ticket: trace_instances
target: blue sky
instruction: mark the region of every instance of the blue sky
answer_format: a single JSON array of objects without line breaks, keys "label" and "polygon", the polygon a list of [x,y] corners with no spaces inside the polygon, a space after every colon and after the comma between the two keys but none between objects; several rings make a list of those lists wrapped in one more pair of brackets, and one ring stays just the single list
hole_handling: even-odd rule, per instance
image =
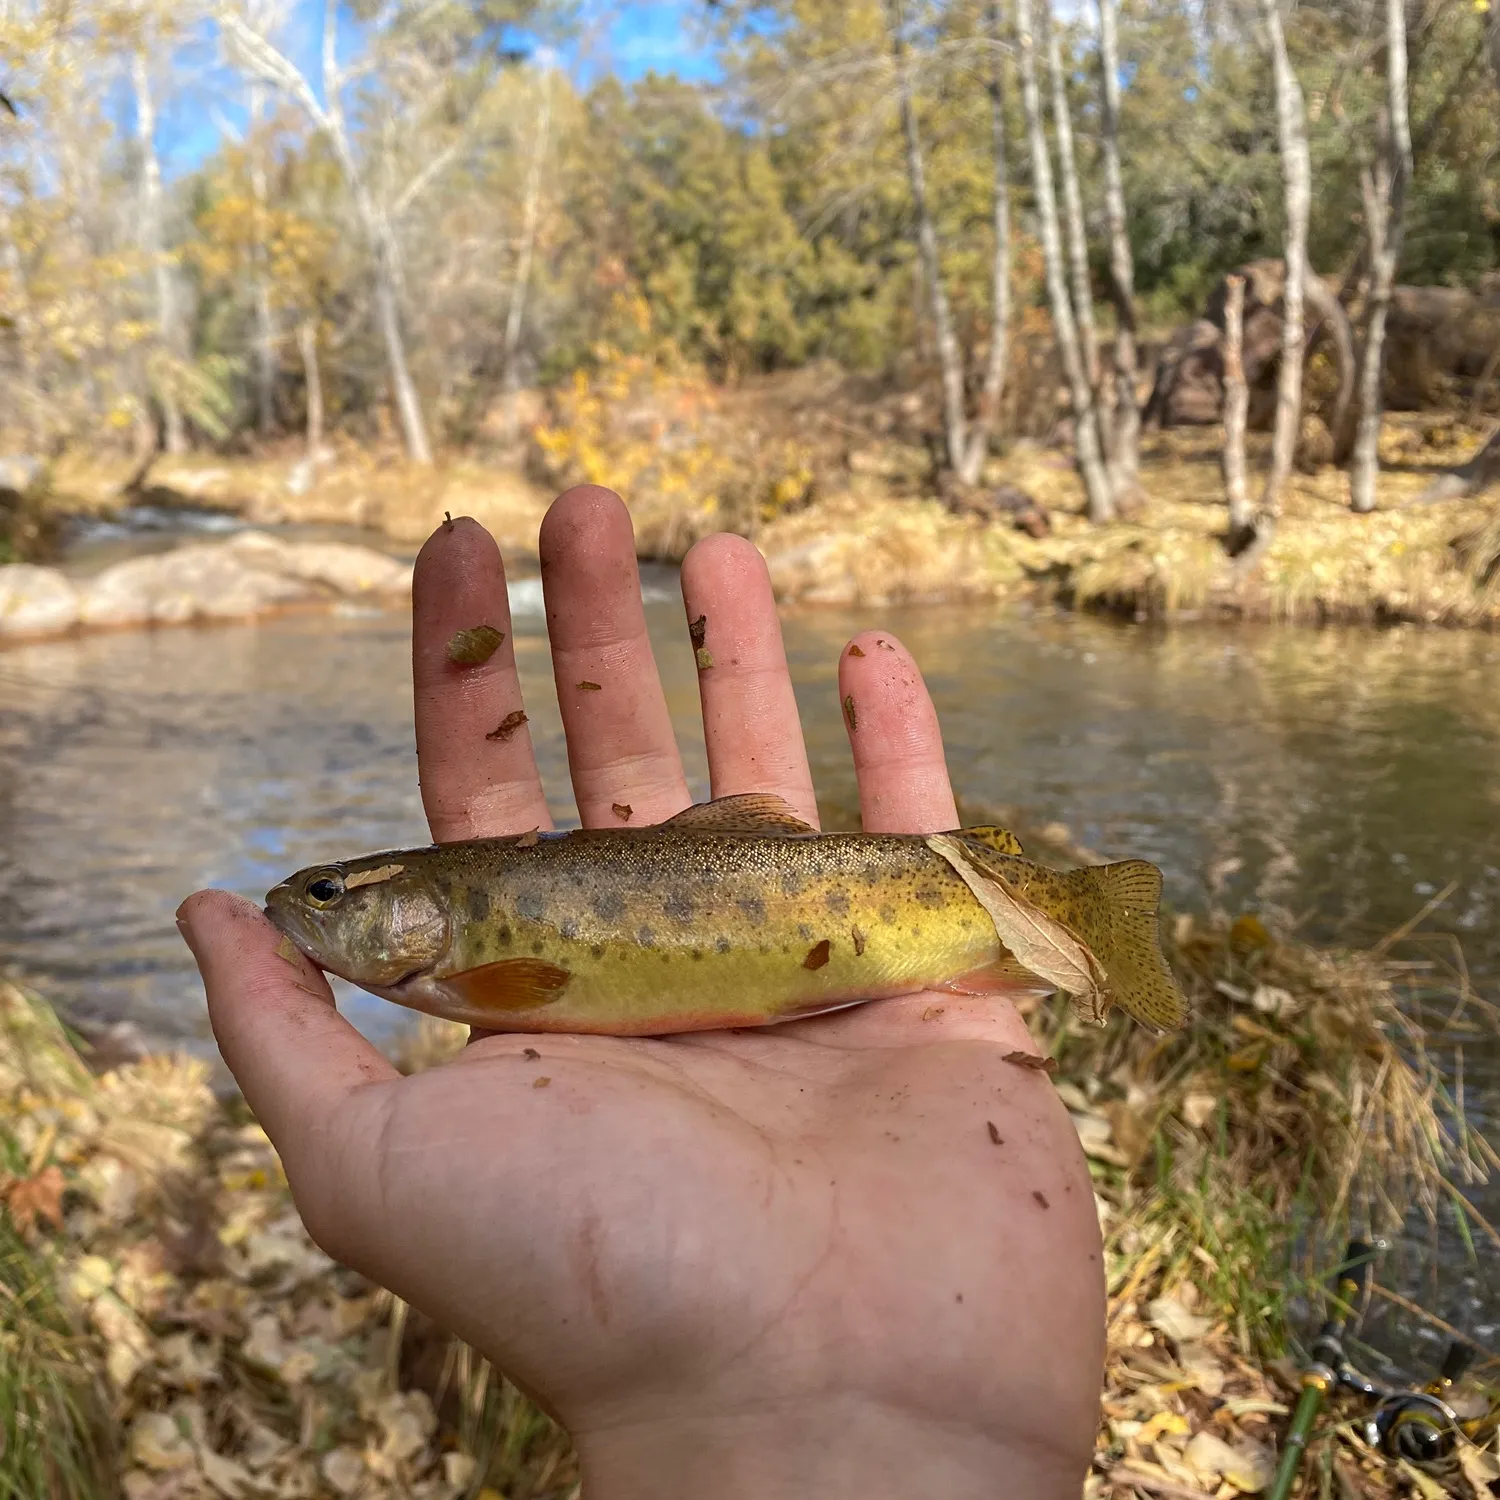
[{"label": "blue sky", "polygon": [[[632,81],[652,71],[707,81],[719,76],[718,61],[701,24],[705,0],[585,0],[579,31],[563,50],[563,62],[583,85],[609,72]],[[217,41],[210,27],[183,51],[178,82],[193,80],[162,100],[157,142],[169,177],[192,170],[217,148],[225,130],[242,127],[245,115],[242,84],[219,66]],[[285,33],[279,40],[293,61],[316,81],[323,0],[295,0]],[[341,19],[340,54],[344,61],[357,54],[360,46],[359,27],[346,12]]]}]

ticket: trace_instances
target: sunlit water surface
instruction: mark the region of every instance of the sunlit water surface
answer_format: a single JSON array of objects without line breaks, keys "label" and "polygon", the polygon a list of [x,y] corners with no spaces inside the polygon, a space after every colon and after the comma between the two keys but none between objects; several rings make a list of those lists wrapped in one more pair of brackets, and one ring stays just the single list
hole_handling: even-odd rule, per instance
[{"label": "sunlit water surface", "polygon": [[[947,608],[863,614],[793,613],[784,627],[820,794],[829,815],[847,825],[857,800],[834,683],[838,649],[853,631],[873,623],[899,632],[924,668],[940,711],[955,785],[963,799],[1020,806],[1032,821],[1063,820],[1080,841],[1108,856],[1145,856],[1164,867],[1173,905],[1290,912],[1311,937],[1369,941],[1396,927],[1451,885],[1427,926],[1458,938],[1481,993],[1495,994],[1500,958],[1500,640],[1483,634],[1187,628],[1166,632],[1078,618]],[[0,956],[78,1017],[133,1020],[149,1035],[211,1052],[198,980],[172,920],[182,895],[204,885],[226,886],[257,898],[289,870],[330,857],[425,841],[411,729],[407,616],[351,610],[243,626],[98,634],[0,652]],[[536,579],[512,583],[516,646],[533,736],[559,822],[574,816]],[[648,616],[695,797],[708,795],[694,669],[673,575],[647,571]],[[1471,1266],[1445,1249],[1415,1289],[1439,1312],[1491,1340],[1500,1337],[1496,1257]],[[1464,1048],[1468,1098],[1482,1125],[1492,1115],[1500,1051],[1480,1039]],[[383,1041],[408,1021],[405,1012],[340,985],[356,1024]],[[1475,1200],[1496,1220],[1500,1193],[1476,1188]]]}]

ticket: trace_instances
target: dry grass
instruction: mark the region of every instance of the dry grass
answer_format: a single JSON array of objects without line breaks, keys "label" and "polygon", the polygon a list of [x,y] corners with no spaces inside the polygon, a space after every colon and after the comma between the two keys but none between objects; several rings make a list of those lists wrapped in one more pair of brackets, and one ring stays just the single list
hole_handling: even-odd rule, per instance
[{"label": "dry grass", "polygon": [[[475,515],[512,554],[535,555],[537,530],[551,495],[518,473],[457,456],[431,469],[412,465],[390,450],[374,450],[340,441],[303,492],[294,494],[287,481],[300,476],[302,448],[290,445],[255,458],[197,454],[180,458],[162,457],[152,467],[141,500],[172,506],[193,505],[240,514],[253,523],[351,526],[374,529],[403,544],[419,545],[449,513]],[[67,456],[53,472],[54,504],[68,512],[110,514],[127,501],[121,489],[131,476],[125,460]]]},{"label": "dry grass", "polygon": [[565,1437],[468,1351],[325,1257],[307,1240],[270,1143],[239,1105],[223,1106],[209,1093],[205,1066],[182,1058],[150,1058],[95,1078],[86,1069],[42,1001],[0,981],[0,1345],[0,1496],[5,1500],[87,1500],[123,1492],[132,1500],[218,1500],[225,1496],[332,1497],[356,1492],[367,1500],[474,1500],[486,1487],[513,1500],[562,1500],[577,1493],[576,1469]]},{"label": "dry grass", "polygon": [[[1477,435],[1454,418],[1402,415],[1386,422],[1378,512],[1358,517],[1348,510],[1347,476],[1333,468],[1292,476],[1274,546],[1251,576],[1238,578],[1222,545],[1226,524],[1215,428],[1148,435],[1142,454],[1143,505],[1130,520],[1095,528],[1082,517],[1082,491],[1067,454],[1027,441],[992,463],[987,479],[1023,488],[1050,512],[1053,534],[1038,541],[998,522],[956,515],[932,496],[932,469],[900,400],[870,398],[856,406],[845,382],[817,369],[725,393],[695,375],[620,356],[552,397],[550,415],[534,429],[530,477],[472,456],[450,455],[436,469],[418,469],[391,453],[340,443],[305,493],[292,494],[286,484],[302,456],[295,446],[259,459],[163,458],[152,469],[148,498],[223,507],[259,524],[279,521],[371,527],[415,546],[450,512],[476,515],[511,554],[535,555],[537,530],[551,493],[575,481],[610,483],[630,504],[641,556],[676,560],[702,535],[725,528],[752,536],[768,556],[779,597],[787,604],[874,606],[1026,597],[1156,619],[1214,614],[1283,621],[1403,621],[1490,628],[1500,621],[1500,524],[1484,498],[1419,503],[1433,473],[1469,457]],[[125,462],[69,458],[54,474],[55,504],[85,511],[118,506]],[[1252,463],[1260,461],[1265,435],[1254,436]]]}]

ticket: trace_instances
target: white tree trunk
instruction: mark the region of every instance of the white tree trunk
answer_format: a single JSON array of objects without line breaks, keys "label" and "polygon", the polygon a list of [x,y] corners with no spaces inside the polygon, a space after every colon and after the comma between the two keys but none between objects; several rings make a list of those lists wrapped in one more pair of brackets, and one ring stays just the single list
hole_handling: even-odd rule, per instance
[{"label": "white tree trunk", "polygon": [[373,221],[369,234],[375,246],[375,296],[377,320],[385,347],[394,398],[408,456],[412,462],[425,466],[433,464],[433,457],[420,402],[407,360],[397,298],[396,245],[391,225],[378,216],[367,199],[362,217],[367,213]]},{"label": "white tree trunk", "polygon": [[514,439],[516,426],[515,396],[519,388],[518,355],[539,228],[542,172],[549,146],[552,97],[552,73],[549,67],[542,75],[540,83],[540,108],[526,183],[521,240],[503,340],[503,427],[507,439]]},{"label": "white tree trunk", "polygon": [[1023,106],[1032,162],[1033,191],[1037,209],[1039,233],[1043,249],[1050,308],[1060,354],[1072,395],[1077,461],[1086,492],[1089,518],[1097,523],[1113,519],[1116,507],[1101,451],[1090,382],[1084,365],[1066,280],[1058,215],[1037,79],[1036,52],[1031,0],[1016,0]]},{"label": "white tree trunk", "polygon": [[1073,302],[1079,333],[1081,350],[1091,385],[1097,387],[1099,374],[1098,341],[1094,317],[1088,247],[1066,84],[1062,67],[1058,27],[1050,12],[1049,0],[1038,0],[1041,24],[1045,28],[1052,107],[1062,191]]},{"label": "white tree trunk", "polygon": [[[230,8],[219,11],[219,22],[245,54],[251,68],[295,96],[317,128],[327,137],[351,193],[372,262],[376,319],[386,351],[392,391],[409,459],[421,465],[431,465],[432,453],[419,398],[408,366],[398,304],[398,248],[391,219],[376,206],[352,150],[343,114],[342,91],[345,82],[337,63],[338,0],[325,0],[322,40],[322,101],[302,73],[285,55]],[[410,200],[453,155],[447,153],[428,165],[405,191]]]},{"label": "white tree trunk", "polygon": [[1367,214],[1370,243],[1371,282],[1360,374],[1360,410],[1351,471],[1351,507],[1358,513],[1374,511],[1379,464],[1378,445],[1383,413],[1383,384],[1385,327],[1404,237],[1404,208],[1412,158],[1407,87],[1407,46],[1404,0],[1386,0],[1387,96],[1379,162],[1368,196]]},{"label": "white tree trunk", "polygon": [[1304,343],[1304,288],[1307,265],[1307,238],[1310,207],[1310,164],[1302,91],[1290,63],[1277,0],[1259,0],[1272,60],[1277,116],[1278,143],[1282,166],[1286,226],[1284,247],[1285,279],[1282,346],[1271,462],[1262,497],[1259,529],[1265,532],[1265,546],[1281,510],[1282,489],[1290,472],[1300,432]]},{"label": "white tree trunk", "polygon": [[271,304],[268,268],[267,229],[268,184],[262,135],[265,107],[264,84],[253,78],[249,86],[249,118],[246,142],[255,221],[252,269],[252,298],[255,326],[257,427],[262,437],[269,435],[274,422],[274,389],[276,373],[276,335]]},{"label": "white tree trunk", "polygon": [[991,67],[987,86],[991,105],[991,138],[994,181],[993,200],[992,326],[989,354],[975,419],[970,427],[967,444],[958,477],[963,484],[971,487],[978,483],[988,451],[990,436],[995,426],[1006,375],[1010,316],[1010,214],[1004,90],[1004,50],[1001,42],[999,4],[993,2],[986,7],[986,41],[990,50]]},{"label": "white tree trunk", "polygon": [[306,437],[308,456],[316,463],[322,443],[324,422],[324,403],[317,349],[317,321],[315,317],[307,317],[300,322],[297,329],[297,340],[304,371],[306,406]]},{"label": "white tree trunk", "polygon": [[1227,278],[1227,294],[1225,312],[1224,377],[1224,434],[1223,469],[1229,515],[1229,539],[1231,552],[1236,550],[1253,527],[1253,513],[1249,502],[1246,471],[1245,440],[1249,395],[1243,367],[1243,315],[1245,283],[1242,276],[1232,275]]},{"label": "white tree trunk", "polygon": [[[137,139],[141,157],[141,244],[152,264],[160,347],[171,357],[176,356],[177,320],[173,282],[164,249],[163,198],[160,163],[155,140],[155,107],[150,82],[147,57],[144,45],[132,54],[132,80],[135,94]],[[163,412],[165,448],[171,455],[186,452],[186,436],[181,410],[169,376],[158,393]]]},{"label": "white tree trunk", "polygon": [[1116,391],[1112,429],[1113,477],[1117,492],[1125,494],[1135,489],[1138,481],[1140,414],[1137,389],[1139,373],[1133,281],[1133,259],[1128,232],[1119,147],[1120,90],[1115,0],[1098,0],[1103,104],[1101,143],[1104,167],[1106,212],[1109,230],[1111,281],[1117,321],[1114,362]]},{"label": "white tree trunk", "polygon": [[948,462],[955,473],[961,470],[965,460],[966,428],[962,358],[943,281],[936,233],[927,198],[923,155],[914,109],[904,38],[900,0],[885,0],[887,35],[893,61],[909,182],[917,228],[917,240],[922,271],[927,287],[940,368]]}]

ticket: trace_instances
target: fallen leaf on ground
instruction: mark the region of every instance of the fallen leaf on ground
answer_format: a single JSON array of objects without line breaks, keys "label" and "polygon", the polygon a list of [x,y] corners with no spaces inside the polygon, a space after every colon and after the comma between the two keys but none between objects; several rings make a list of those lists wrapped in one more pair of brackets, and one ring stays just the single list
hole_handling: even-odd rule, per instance
[{"label": "fallen leaf on ground", "polygon": [[1163,1296],[1149,1303],[1146,1309],[1146,1319],[1152,1327],[1165,1334],[1179,1345],[1199,1341],[1212,1327],[1210,1321],[1194,1314],[1176,1297]]},{"label": "fallen leaf on ground", "polygon": [[66,1185],[60,1168],[55,1164],[47,1167],[34,1176],[14,1182],[4,1195],[13,1223],[23,1233],[28,1232],[39,1217],[59,1227],[62,1221],[61,1200]]}]

